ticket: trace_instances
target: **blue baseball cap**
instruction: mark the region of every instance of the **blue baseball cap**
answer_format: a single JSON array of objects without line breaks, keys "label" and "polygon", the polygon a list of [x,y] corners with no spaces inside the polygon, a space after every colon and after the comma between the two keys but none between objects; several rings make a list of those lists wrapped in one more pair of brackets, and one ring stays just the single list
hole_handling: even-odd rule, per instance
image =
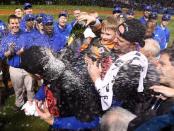
[{"label": "blue baseball cap", "polygon": [[28,3],[26,3],[23,5],[23,9],[26,10],[30,8],[32,8],[32,4]]},{"label": "blue baseball cap", "polygon": [[26,14],[24,17],[25,21],[34,20],[35,20],[35,15],[31,14]]},{"label": "blue baseball cap", "polygon": [[151,12],[150,16],[149,14],[149,19],[154,19],[154,20],[158,19],[158,13],[156,12]]},{"label": "blue baseball cap", "polygon": [[122,13],[122,8],[119,6],[115,6],[113,10],[113,14],[118,13]]},{"label": "blue baseball cap", "polygon": [[169,14],[164,14],[162,17],[163,22],[164,21],[168,21],[171,20],[171,15]]},{"label": "blue baseball cap", "polygon": [[41,23],[44,16],[45,16],[47,15],[43,13],[39,13],[41,14],[36,15],[36,21],[40,23]]},{"label": "blue baseball cap", "polygon": [[53,16],[49,15],[45,15],[42,19],[42,21],[43,25],[50,24],[48,23],[53,24],[54,18],[53,20]]},{"label": "blue baseball cap", "polygon": [[150,11],[151,12],[152,11],[152,7],[150,5],[146,5],[144,8],[144,11]]}]

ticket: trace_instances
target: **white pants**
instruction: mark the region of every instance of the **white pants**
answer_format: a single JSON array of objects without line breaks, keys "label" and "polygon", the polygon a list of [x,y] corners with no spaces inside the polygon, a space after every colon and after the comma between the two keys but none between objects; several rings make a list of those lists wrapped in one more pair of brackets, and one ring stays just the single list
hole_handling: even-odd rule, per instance
[{"label": "white pants", "polygon": [[10,76],[12,83],[12,84],[14,88],[16,98],[15,103],[15,104],[17,107],[21,107],[24,103],[24,96],[26,90],[27,92],[27,98],[28,100],[32,100],[34,96],[34,80],[30,74],[23,69],[11,67],[11,65],[9,69]]}]

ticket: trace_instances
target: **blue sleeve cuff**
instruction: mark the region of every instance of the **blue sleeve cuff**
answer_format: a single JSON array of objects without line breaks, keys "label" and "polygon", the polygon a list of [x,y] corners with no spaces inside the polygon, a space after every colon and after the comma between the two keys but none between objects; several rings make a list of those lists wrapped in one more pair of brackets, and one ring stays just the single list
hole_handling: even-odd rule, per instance
[{"label": "blue sleeve cuff", "polygon": [[82,122],[75,117],[73,116],[71,117],[63,117],[65,118],[56,117],[54,118],[53,127],[53,128],[64,129],[78,130],[83,129],[92,129],[96,128],[99,124],[99,117],[95,117],[95,119],[93,121],[89,122]]},{"label": "blue sleeve cuff", "polygon": [[34,99],[36,99],[40,101],[40,100],[44,100],[46,96],[45,95],[45,85],[42,85],[39,89],[37,93],[35,94]]}]

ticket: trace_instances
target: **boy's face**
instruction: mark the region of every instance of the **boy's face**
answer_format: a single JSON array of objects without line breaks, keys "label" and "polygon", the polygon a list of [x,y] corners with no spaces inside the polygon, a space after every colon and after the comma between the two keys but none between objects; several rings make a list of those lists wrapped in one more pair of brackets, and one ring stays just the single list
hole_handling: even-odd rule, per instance
[{"label": "boy's face", "polygon": [[114,39],[115,41],[116,36],[116,32],[114,30],[110,29],[102,28],[101,33],[101,43],[104,45],[108,45],[116,43],[115,42]]}]

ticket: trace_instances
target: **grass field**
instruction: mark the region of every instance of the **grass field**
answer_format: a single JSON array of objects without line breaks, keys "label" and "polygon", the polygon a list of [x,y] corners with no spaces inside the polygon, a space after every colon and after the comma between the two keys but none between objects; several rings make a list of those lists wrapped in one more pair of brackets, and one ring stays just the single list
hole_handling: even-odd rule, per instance
[{"label": "grass field", "polygon": [[[0,130],[3,131],[35,131],[37,130],[42,131],[46,131],[48,127],[48,125],[44,122],[38,118],[34,117],[29,117],[19,113],[15,113],[12,111],[12,107],[14,104],[14,95],[10,97],[9,97],[6,102],[4,107],[0,110],[0,120],[2,119],[5,123],[5,125]],[[95,11],[99,12],[99,15],[103,18],[107,17],[108,15],[112,14],[112,8],[106,8],[94,6],[50,6],[36,5],[38,6],[33,6],[34,12],[35,14],[43,12],[51,14],[56,18],[57,18],[57,15],[60,10],[66,10],[71,13],[70,14],[69,20],[70,22],[73,18],[72,15],[72,11],[77,8],[83,11]],[[13,5],[9,6],[4,5],[0,5],[0,19],[6,22],[7,22],[7,18],[9,14],[12,14],[15,8],[18,7],[23,7],[19,5]],[[174,39],[174,18],[172,18],[172,20],[169,25],[169,28],[171,32],[170,45]],[[136,11],[136,17],[139,18],[142,14],[142,12]],[[3,15],[3,12],[6,12],[6,14],[4,13]],[[160,15],[160,17],[159,20],[161,17]]]}]

